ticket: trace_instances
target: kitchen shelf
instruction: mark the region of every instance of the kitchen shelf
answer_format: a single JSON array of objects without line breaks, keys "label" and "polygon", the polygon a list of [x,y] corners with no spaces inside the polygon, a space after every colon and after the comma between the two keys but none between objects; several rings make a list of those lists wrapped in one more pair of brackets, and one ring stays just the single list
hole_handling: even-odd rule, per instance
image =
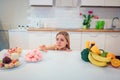
[{"label": "kitchen shelf", "polygon": [[70,29],[58,28],[29,28],[28,31],[61,31],[61,30],[75,32],[120,32],[120,30],[109,30],[105,29],[97,30],[93,28],[89,29],[85,29],[81,28]]}]

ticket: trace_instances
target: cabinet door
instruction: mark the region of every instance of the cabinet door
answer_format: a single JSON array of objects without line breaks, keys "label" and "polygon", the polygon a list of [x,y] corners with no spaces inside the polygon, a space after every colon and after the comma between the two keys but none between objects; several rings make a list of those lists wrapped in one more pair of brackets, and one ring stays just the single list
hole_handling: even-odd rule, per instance
[{"label": "cabinet door", "polygon": [[104,6],[104,0],[81,0],[81,6]]},{"label": "cabinet door", "polygon": [[29,0],[29,5],[51,5],[52,7],[53,3],[53,0]]},{"label": "cabinet door", "polygon": [[39,46],[44,44],[45,45],[51,45],[51,32],[46,32],[42,31],[44,32],[29,32],[29,37],[28,35],[29,39],[29,49],[34,49],[39,47]]},{"label": "cabinet door", "polygon": [[71,49],[74,50],[81,50],[81,32],[69,32],[70,36],[70,40],[71,44],[69,45],[71,45]]},{"label": "cabinet door", "polygon": [[56,44],[56,34],[59,32],[52,32],[51,39],[51,44]]},{"label": "cabinet door", "polygon": [[55,4],[56,2],[56,6],[61,7],[76,7],[77,5],[77,0],[56,0]]},{"label": "cabinet door", "polygon": [[120,6],[120,0],[105,0],[105,6]]},{"label": "cabinet door", "polygon": [[105,33],[99,32],[91,32],[93,33],[89,32],[82,32],[82,51],[85,47],[85,45],[86,41],[95,42],[97,44],[95,45],[99,47],[97,48],[104,49],[105,39]]},{"label": "cabinet door", "polygon": [[[70,37],[70,46],[72,50],[81,50],[81,32],[68,32]],[[52,44],[55,44],[56,40],[56,36],[57,32],[52,32]]]},{"label": "cabinet door", "polygon": [[106,33],[106,37],[105,46],[105,50],[109,52],[111,52],[117,55],[120,55],[120,33],[114,33],[116,32],[112,33]]},{"label": "cabinet door", "polygon": [[9,31],[9,46],[10,48],[21,47],[23,49],[28,49],[28,35],[27,31]]}]

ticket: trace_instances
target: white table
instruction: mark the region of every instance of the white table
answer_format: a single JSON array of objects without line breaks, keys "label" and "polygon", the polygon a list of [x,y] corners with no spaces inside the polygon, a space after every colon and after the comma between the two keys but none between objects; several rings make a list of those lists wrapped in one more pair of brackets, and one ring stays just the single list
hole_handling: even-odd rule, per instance
[{"label": "white table", "polygon": [[[48,51],[47,53],[43,52],[42,51],[43,56],[43,60],[39,62],[35,63],[28,63],[23,61],[23,64],[20,66],[16,68],[12,69],[4,70],[0,70],[0,80],[120,80],[120,68],[114,68],[110,66],[106,67],[99,67],[95,66],[88,62],[84,62],[81,58],[80,55],[80,51],[64,52],[66,51]],[[24,57],[24,56],[27,51],[28,50],[24,50],[22,54],[23,54],[22,57]],[[3,50],[0,55],[1,57],[1,55],[4,50]]]}]

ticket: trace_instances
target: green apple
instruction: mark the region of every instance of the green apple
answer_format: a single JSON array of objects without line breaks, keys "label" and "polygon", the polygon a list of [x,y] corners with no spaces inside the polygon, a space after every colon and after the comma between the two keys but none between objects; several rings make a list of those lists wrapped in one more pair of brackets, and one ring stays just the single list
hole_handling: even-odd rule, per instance
[{"label": "green apple", "polygon": [[108,52],[105,52],[104,50],[104,52],[100,54],[100,56],[105,57],[107,56]]}]

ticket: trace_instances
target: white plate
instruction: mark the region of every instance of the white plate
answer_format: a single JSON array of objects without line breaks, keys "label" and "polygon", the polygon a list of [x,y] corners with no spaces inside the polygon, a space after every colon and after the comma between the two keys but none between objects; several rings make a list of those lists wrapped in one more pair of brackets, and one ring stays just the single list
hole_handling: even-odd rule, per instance
[{"label": "white plate", "polygon": [[23,65],[23,61],[22,58],[19,58],[19,60],[20,64],[17,66],[12,67],[10,68],[6,68],[4,67],[0,68],[0,70],[7,70],[16,68],[22,65]]}]

